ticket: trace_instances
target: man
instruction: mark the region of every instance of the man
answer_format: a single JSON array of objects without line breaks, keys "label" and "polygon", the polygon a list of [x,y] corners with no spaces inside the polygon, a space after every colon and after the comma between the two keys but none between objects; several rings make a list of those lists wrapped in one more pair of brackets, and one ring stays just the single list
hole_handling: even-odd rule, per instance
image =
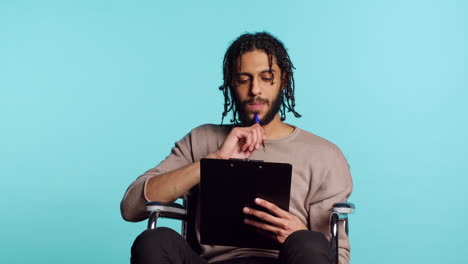
[{"label": "man", "polygon": [[[121,204],[122,216],[129,221],[140,221],[148,216],[145,210],[145,203],[149,201],[173,201],[185,194],[200,182],[200,158],[224,159],[235,158],[242,159],[247,158],[264,161],[289,163],[293,165],[290,204],[289,212],[284,211],[268,201],[256,199],[258,205],[265,208],[269,213],[248,208],[243,209],[244,214],[255,216],[264,221],[245,220],[246,224],[256,227],[264,234],[281,244],[281,251],[201,245],[202,249],[201,257],[195,254],[178,234],[168,229],[160,228],[145,231],[136,239],[132,248],[132,263],[205,263],[209,262],[234,263],[330,263],[330,249],[328,244],[329,230],[328,226],[330,210],[333,203],[346,201],[352,191],[352,182],[347,163],[340,150],[332,143],[292,125],[284,123],[286,110],[293,113],[297,118],[301,116],[295,111],[293,66],[282,43],[268,33],[243,34],[233,42],[226,52],[223,65],[224,83],[220,88],[223,92],[225,99],[223,119],[229,112],[233,113],[232,125],[203,125],[194,129],[174,146],[170,155],[157,166],[141,176],[129,187]],[[339,261],[343,264],[349,263],[349,243],[345,233],[341,232],[340,236]],[[256,123],[254,117],[256,113],[262,122]],[[266,151],[262,151],[262,144],[266,144]]]}]

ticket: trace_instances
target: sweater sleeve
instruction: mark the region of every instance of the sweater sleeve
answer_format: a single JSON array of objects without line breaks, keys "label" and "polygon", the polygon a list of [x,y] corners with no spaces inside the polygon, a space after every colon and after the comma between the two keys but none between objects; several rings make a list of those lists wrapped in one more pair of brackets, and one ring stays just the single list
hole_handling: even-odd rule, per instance
[{"label": "sweater sleeve", "polygon": [[[348,164],[342,153],[338,148],[334,148],[323,161],[324,167],[321,167],[319,173],[320,175],[318,180],[320,185],[309,206],[310,210],[309,217],[310,217],[311,231],[319,231],[324,234],[329,241],[331,238],[329,227],[329,222],[332,205],[339,202],[346,202],[352,191],[352,181]],[[350,260],[350,246],[348,238],[342,227],[339,231],[339,261],[343,264],[348,264]]]},{"label": "sweater sleeve", "polygon": [[145,204],[149,201],[145,196],[145,191],[148,180],[153,177],[163,174],[190,164],[194,162],[194,159],[192,151],[192,131],[174,145],[170,154],[157,166],[147,171],[136,179],[128,188],[124,196],[120,206],[122,216],[125,220],[135,222],[143,220],[149,216],[145,209]]}]

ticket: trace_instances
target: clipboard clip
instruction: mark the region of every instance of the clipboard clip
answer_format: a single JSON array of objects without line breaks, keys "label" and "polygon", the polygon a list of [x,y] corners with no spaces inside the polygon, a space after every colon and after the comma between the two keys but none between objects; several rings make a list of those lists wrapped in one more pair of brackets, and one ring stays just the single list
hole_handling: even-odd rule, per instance
[{"label": "clipboard clip", "polygon": [[254,162],[264,162],[264,160],[259,160],[247,159],[249,158],[244,159],[230,158],[229,160],[237,161],[241,161]]}]

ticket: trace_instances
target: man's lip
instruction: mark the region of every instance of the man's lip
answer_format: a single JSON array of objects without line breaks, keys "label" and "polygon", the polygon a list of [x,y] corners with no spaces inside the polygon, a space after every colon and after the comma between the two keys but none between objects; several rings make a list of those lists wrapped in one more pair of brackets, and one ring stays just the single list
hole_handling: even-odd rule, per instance
[{"label": "man's lip", "polygon": [[247,108],[251,110],[256,110],[262,107],[263,107],[264,103],[259,102],[255,102],[253,103],[249,103],[247,104]]}]

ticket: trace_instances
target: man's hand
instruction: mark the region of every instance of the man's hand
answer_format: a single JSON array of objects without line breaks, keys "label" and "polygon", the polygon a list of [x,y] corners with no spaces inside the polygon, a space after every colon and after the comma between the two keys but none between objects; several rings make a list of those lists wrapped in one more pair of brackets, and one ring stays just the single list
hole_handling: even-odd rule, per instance
[{"label": "man's hand", "polygon": [[233,158],[242,159],[249,158],[254,151],[258,149],[266,137],[264,129],[258,124],[256,124],[249,127],[237,127],[233,128],[224,141],[220,148],[216,153],[219,158],[226,159]]},{"label": "man's hand", "polygon": [[245,223],[258,228],[262,231],[268,231],[261,233],[265,233],[279,243],[282,244],[290,234],[296,231],[301,230],[308,230],[306,226],[295,216],[286,211],[283,210],[274,204],[260,198],[256,198],[255,201],[256,204],[265,208],[272,213],[272,214],[246,207],[243,208],[243,212],[248,215],[252,215],[260,219],[265,222],[265,223],[245,218],[243,223]]}]

